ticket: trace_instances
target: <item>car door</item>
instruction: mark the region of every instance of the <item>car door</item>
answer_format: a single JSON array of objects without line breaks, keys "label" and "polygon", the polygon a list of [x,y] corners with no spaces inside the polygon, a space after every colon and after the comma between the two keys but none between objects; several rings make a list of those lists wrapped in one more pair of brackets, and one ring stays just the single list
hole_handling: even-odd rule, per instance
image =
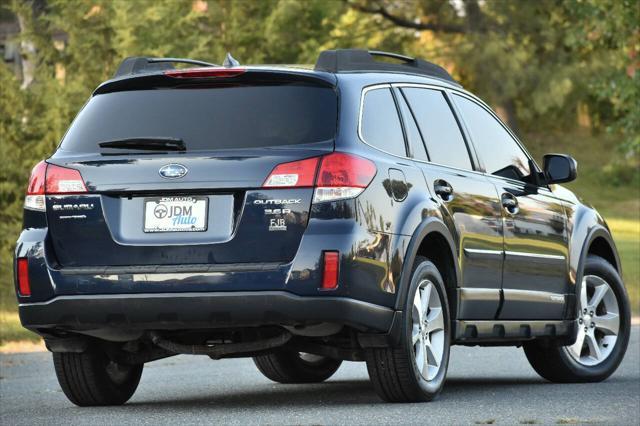
[{"label": "car door", "polygon": [[435,88],[404,86],[397,86],[395,90],[405,125],[410,149],[415,162],[422,170],[433,199],[439,202],[443,219],[453,232],[456,241],[461,274],[457,315],[458,319],[494,319],[499,307],[503,257],[502,217],[500,203],[492,183],[482,174],[474,170],[474,156],[466,142],[444,92]]},{"label": "car door", "polygon": [[563,317],[568,290],[568,241],[564,206],[545,185],[538,183],[540,175],[535,163],[512,135],[488,108],[471,98],[460,94],[453,94],[455,104],[469,133],[479,158],[490,180],[494,185],[501,200],[504,223],[504,264],[502,286],[504,301],[498,319],[558,319]]}]

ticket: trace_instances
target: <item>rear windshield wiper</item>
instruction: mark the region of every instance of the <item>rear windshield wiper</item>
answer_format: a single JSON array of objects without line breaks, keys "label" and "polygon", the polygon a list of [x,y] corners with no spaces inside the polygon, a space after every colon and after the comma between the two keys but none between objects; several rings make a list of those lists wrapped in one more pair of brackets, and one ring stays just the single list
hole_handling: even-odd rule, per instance
[{"label": "rear windshield wiper", "polygon": [[97,144],[103,148],[126,149],[150,150],[159,151],[186,151],[186,146],[183,140],[178,138],[154,137],[135,137],[101,142]]}]

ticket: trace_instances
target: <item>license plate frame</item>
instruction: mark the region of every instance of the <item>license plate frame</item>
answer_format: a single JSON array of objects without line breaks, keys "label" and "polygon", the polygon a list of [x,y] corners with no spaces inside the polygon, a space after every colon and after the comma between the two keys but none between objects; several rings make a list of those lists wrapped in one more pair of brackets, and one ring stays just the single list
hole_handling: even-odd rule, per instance
[{"label": "license plate frame", "polygon": [[[201,232],[206,232],[208,228],[209,208],[209,198],[206,196],[158,196],[156,197],[145,197],[143,200],[143,218],[142,229],[144,233],[178,233]],[[163,204],[165,207],[166,214],[176,212],[173,208],[177,206],[184,207],[189,207],[187,203],[191,203],[193,208],[204,205],[204,213],[198,212],[199,216],[195,218],[196,222],[190,228],[188,224],[179,224],[172,226],[153,226],[153,221],[160,221],[166,218],[155,215],[155,211],[159,207],[155,207],[150,211],[148,207],[150,203],[155,203],[157,206]],[[171,216],[165,219],[170,219],[176,216]],[[152,218],[150,223],[147,219]],[[189,220],[185,216],[185,220]]]}]

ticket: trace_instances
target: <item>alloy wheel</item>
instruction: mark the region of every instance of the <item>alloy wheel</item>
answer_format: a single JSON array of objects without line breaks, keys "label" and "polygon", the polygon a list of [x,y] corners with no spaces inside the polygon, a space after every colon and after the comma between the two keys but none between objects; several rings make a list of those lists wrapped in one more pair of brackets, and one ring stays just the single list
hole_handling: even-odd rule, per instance
[{"label": "alloy wheel", "polygon": [[443,359],[445,339],[444,316],[441,299],[435,285],[430,280],[422,280],[416,291],[412,308],[412,340],[414,359],[423,378],[428,381],[432,380],[439,372]]},{"label": "alloy wheel", "polygon": [[593,275],[587,275],[582,280],[578,305],[578,317],[576,321],[578,330],[576,342],[572,345],[564,347],[565,351],[575,360],[579,363],[586,366],[593,366],[602,363],[612,352],[618,338],[620,327],[620,316],[617,298],[609,284],[599,276]]}]

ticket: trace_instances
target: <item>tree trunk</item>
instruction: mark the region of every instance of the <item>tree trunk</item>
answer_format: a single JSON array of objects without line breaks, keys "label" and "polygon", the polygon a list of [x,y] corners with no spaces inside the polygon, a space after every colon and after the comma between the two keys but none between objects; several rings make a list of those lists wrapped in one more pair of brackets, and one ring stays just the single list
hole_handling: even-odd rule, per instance
[{"label": "tree trunk", "polygon": [[520,136],[520,129],[518,124],[517,113],[517,108],[513,99],[509,99],[504,103],[503,107],[505,112],[506,118],[507,123],[511,130],[518,136]]}]

